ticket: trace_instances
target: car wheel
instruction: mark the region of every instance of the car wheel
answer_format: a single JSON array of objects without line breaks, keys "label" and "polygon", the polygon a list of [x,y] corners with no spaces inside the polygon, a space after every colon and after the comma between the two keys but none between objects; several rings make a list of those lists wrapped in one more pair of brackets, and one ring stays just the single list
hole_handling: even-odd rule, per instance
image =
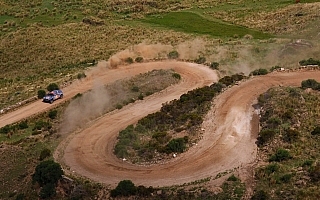
[{"label": "car wheel", "polygon": [[53,100],[50,100],[50,104],[54,103],[53,102]]},{"label": "car wheel", "polygon": [[61,100],[63,98],[63,94],[61,94],[60,97]]}]

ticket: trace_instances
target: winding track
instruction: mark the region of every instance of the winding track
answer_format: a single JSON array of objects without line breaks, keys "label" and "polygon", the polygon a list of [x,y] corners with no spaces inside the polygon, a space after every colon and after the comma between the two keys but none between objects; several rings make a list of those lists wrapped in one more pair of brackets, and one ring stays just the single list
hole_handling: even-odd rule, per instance
[{"label": "winding track", "polygon": [[[121,180],[128,179],[139,185],[166,186],[189,182],[215,175],[226,170],[245,165],[254,161],[256,153],[255,136],[251,123],[254,111],[252,105],[255,99],[269,88],[281,85],[299,86],[302,80],[310,78],[320,81],[320,71],[304,71],[285,73],[274,73],[259,77],[255,77],[229,89],[217,97],[214,103],[215,105],[207,115],[203,124],[205,129],[202,140],[187,151],[169,162],[163,164],[148,166],[137,166],[121,161],[114,156],[112,151],[117,137],[117,133],[128,125],[136,122],[144,116],[160,109],[162,103],[169,101],[194,88],[208,85],[217,80],[216,74],[206,67],[180,62],[154,62],[156,63],[139,64],[99,73],[94,76],[106,83],[154,69],[167,68],[172,68],[182,75],[183,80],[180,84],[171,86],[162,92],[151,96],[142,101],[126,106],[122,109],[105,115],[96,120],[92,124],[79,133],[70,135],[60,146],[57,152],[63,152],[62,157],[58,160],[69,166],[71,171],[103,183],[115,185]],[[92,87],[93,82],[90,78],[76,86],[66,88],[65,93],[69,98],[76,94],[87,90]],[[48,109],[47,104],[41,104],[39,108],[27,113],[26,117],[44,109]],[[4,126],[2,120],[8,118],[10,113],[0,117],[0,126]],[[7,119],[6,123],[11,121]],[[37,101],[34,106],[38,105]]]}]

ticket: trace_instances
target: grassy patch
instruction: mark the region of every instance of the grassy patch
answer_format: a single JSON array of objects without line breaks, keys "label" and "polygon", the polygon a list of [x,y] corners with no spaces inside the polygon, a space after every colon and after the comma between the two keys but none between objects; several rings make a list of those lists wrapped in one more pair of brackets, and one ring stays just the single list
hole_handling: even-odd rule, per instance
[{"label": "grassy patch", "polygon": [[215,20],[216,21],[209,20],[204,18],[197,14],[190,12],[171,12],[171,13],[160,15],[150,16],[140,21],[162,27],[184,32],[189,33],[209,35],[215,37],[225,38],[232,37],[242,37],[248,34],[253,36],[255,38],[260,39],[264,39],[272,37],[271,35],[239,26]]}]

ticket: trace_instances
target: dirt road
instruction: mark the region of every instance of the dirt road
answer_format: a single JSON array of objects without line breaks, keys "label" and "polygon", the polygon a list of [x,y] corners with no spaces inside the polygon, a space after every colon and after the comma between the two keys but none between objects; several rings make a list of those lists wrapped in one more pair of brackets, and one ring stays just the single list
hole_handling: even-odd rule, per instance
[{"label": "dirt road", "polygon": [[[154,69],[167,68],[172,68],[183,76],[181,84],[171,86],[164,91],[150,96],[141,101],[131,104],[113,112],[105,115],[92,122],[89,126],[78,133],[70,135],[59,147],[56,153],[56,158],[63,164],[68,166],[70,172],[85,176],[99,182],[114,185],[125,179],[130,179],[137,185],[142,184],[146,186],[166,186],[185,183],[208,177],[214,177],[219,173],[249,164],[254,161],[256,154],[256,141],[257,124],[251,122],[254,111],[252,105],[258,95],[275,86],[299,86],[302,80],[310,78],[320,81],[320,71],[304,71],[285,73],[274,73],[259,77],[255,77],[229,89],[215,99],[214,105],[207,115],[203,124],[204,131],[202,140],[187,151],[168,162],[162,164],[146,166],[137,166],[118,159],[113,155],[113,149],[118,132],[128,125],[136,122],[144,116],[160,109],[162,103],[169,101],[192,89],[210,84],[218,79],[215,72],[205,67],[187,63],[175,62],[154,62],[156,63],[138,64],[110,70],[102,70],[85,80],[65,89],[66,96],[70,98],[79,92],[85,91],[91,88],[94,81],[98,79],[104,83],[112,82],[116,80]],[[20,116],[26,117],[49,107],[50,105],[36,102],[33,106],[34,110],[28,110]],[[3,115],[0,120],[6,119],[7,115]]]},{"label": "dirt road", "polygon": [[[196,69],[191,67],[175,68],[184,78],[183,83],[169,88],[164,92],[155,95],[143,101],[128,106],[115,112],[108,114],[97,120],[89,127],[77,134],[71,137],[65,147],[62,162],[69,166],[71,172],[85,176],[99,182],[114,185],[120,181],[126,179],[130,179],[137,185],[142,184],[146,186],[166,186],[185,183],[209,177],[214,177],[219,173],[234,169],[248,164],[253,162],[256,156],[256,144],[255,146],[257,128],[254,128],[255,133],[252,132],[252,118],[254,111],[252,105],[257,96],[273,86],[286,85],[299,86],[302,80],[309,78],[319,79],[320,72],[310,72],[276,73],[261,77],[255,77],[245,82],[226,91],[215,100],[215,105],[208,114],[203,124],[204,132],[203,139],[186,152],[168,162],[162,164],[146,166],[137,166],[118,159],[113,155],[113,149],[118,132],[123,129],[128,125],[136,122],[141,118],[146,115],[160,109],[161,103],[176,98],[185,91],[211,83],[216,78],[211,72],[206,70],[202,71],[200,66]],[[206,81],[200,81],[201,77],[206,79]],[[203,75],[194,76],[199,73]],[[198,71],[196,74],[194,70]]]}]

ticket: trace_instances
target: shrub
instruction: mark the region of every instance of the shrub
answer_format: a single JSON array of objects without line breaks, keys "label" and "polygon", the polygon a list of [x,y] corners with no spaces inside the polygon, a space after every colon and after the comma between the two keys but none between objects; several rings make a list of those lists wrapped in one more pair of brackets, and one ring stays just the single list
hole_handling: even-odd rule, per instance
[{"label": "shrub", "polygon": [[136,194],[142,197],[147,197],[151,195],[154,191],[153,187],[151,187],[151,186],[147,188],[144,186],[141,185],[137,187],[137,191]]},{"label": "shrub", "polygon": [[288,183],[291,179],[292,178],[292,174],[285,174],[280,177],[280,181],[284,183]]},{"label": "shrub", "polygon": [[142,63],[144,61],[143,57],[136,57],[135,60],[135,62]]},{"label": "shrub", "polygon": [[204,57],[200,57],[196,59],[195,62],[195,63],[200,64],[202,64],[206,62],[206,58]]},{"label": "shrub", "polygon": [[261,146],[265,144],[273,139],[276,133],[273,129],[264,129],[262,130],[261,130],[257,139],[257,145]]},{"label": "shrub", "polygon": [[125,62],[129,64],[132,64],[134,62],[133,59],[134,58],[129,57],[125,59]]},{"label": "shrub", "polygon": [[143,100],[144,97],[142,93],[140,93],[140,95],[138,97],[139,100]]},{"label": "shrub", "polygon": [[175,138],[177,139],[172,139],[166,146],[166,153],[168,154],[174,152],[182,153],[186,148],[186,143],[185,138]]},{"label": "shrub", "polygon": [[58,111],[56,110],[50,110],[48,114],[48,117],[51,119],[55,119],[57,116]]},{"label": "shrub", "polygon": [[251,72],[250,74],[253,75],[264,75],[268,74],[268,70],[267,69],[259,68],[261,69],[257,69]]},{"label": "shrub", "polygon": [[169,51],[168,58],[171,59],[177,59],[179,57],[179,53],[176,51],[171,51],[170,53]]},{"label": "shrub", "polygon": [[59,88],[59,86],[55,83],[51,83],[47,86],[47,90],[50,92],[54,90],[58,90]]},{"label": "shrub", "polygon": [[139,92],[139,87],[137,86],[133,86],[131,89],[132,92]]},{"label": "shrub", "polygon": [[309,173],[310,177],[313,182],[316,182],[320,181],[320,164],[315,165],[317,166],[312,167]]},{"label": "shrub", "polygon": [[117,104],[116,107],[116,109],[122,109],[123,106],[121,104]]},{"label": "shrub", "polygon": [[38,99],[42,99],[46,94],[46,91],[44,90],[38,90],[38,91],[37,95]]},{"label": "shrub", "polygon": [[269,162],[276,161],[274,162],[279,162],[290,159],[291,157],[290,153],[288,153],[290,152],[284,149],[278,149],[274,155],[273,155],[269,158]]},{"label": "shrub", "polygon": [[219,63],[217,62],[213,62],[210,64],[210,68],[216,70],[218,70],[219,66]]},{"label": "shrub", "polygon": [[267,194],[264,190],[259,190],[258,192],[257,190],[251,198],[251,200],[268,200],[269,198],[268,192]]},{"label": "shrub", "polygon": [[279,165],[275,164],[270,164],[266,166],[265,169],[266,174],[270,175],[271,174],[278,171],[279,169]]},{"label": "shrub", "polygon": [[320,61],[318,60],[312,59],[314,58],[310,58],[307,60],[303,60],[299,61],[300,66],[313,65],[318,65],[319,66],[320,65]]},{"label": "shrub", "polygon": [[181,75],[177,73],[173,73],[172,76],[173,77],[179,80],[181,79]]},{"label": "shrub", "polygon": [[82,94],[81,93],[77,93],[72,99],[76,99],[82,97]]},{"label": "shrub", "polygon": [[271,72],[282,68],[279,66],[273,66],[272,68],[271,66],[270,72]]},{"label": "shrub", "polygon": [[238,181],[239,180],[236,176],[235,177],[233,173],[227,180],[228,181]]},{"label": "shrub", "polygon": [[299,137],[299,133],[298,131],[293,129],[289,129],[288,131],[287,129],[283,135],[283,138],[282,139],[286,142],[290,142],[288,143],[296,141]]},{"label": "shrub", "polygon": [[320,82],[319,84],[316,80],[312,79],[308,79],[301,82],[301,87],[304,89],[309,88],[313,88],[311,89],[317,90],[319,88]]},{"label": "shrub", "polygon": [[318,126],[310,133],[313,135],[320,135],[320,126]]},{"label": "shrub", "polygon": [[128,196],[135,195],[137,191],[137,189],[134,184],[131,180],[122,180],[124,181],[120,181],[115,189],[111,190],[111,197],[122,196]]},{"label": "shrub", "polygon": [[20,130],[28,128],[28,124],[26,120],[25,121],[21,121],[18,125],[18,127]]},{"label": "shrub", "polygon": [[41,120],[40,120],[36,122],[34,126],[33,130],[48,130],[52,128],[52,125],[48,122]]},{"label": "shrub", "polygon": [[40,186],[43,186],[50,183],[54,185],[56,184],[63,174],[62,168],[61,168],[60,164],[55,162],[51,160],[46,160],[48,161],[43,161],[39,164],[36,167],[35,172],[32,176],[32,180],[33,182],[37,182]]},{"label": "shrub", "polygon": [[0,128],[0,133],[4,134],[8,134],[10,131],[14,129],[14,127],[9,125],[5,125],[4,127]]},{"label": "shrub", "polygon": [[78,73],[77,75],[77,79],[81,79],[86,77],[86,74],[82,72],[83,73]]},{"label": "shrub", "polygon": [[42,150],[40,154],[39,160],[41,161],[50,156],[51,156],[51,150],[47,148],[46,148]]},{"label": "shrub", "polygon": [[55,185],[51,183],[47,183],[49,184],[45,184],[40,191],[40,197],[43,199],[49,198],[54,196],[56,194]]}]

